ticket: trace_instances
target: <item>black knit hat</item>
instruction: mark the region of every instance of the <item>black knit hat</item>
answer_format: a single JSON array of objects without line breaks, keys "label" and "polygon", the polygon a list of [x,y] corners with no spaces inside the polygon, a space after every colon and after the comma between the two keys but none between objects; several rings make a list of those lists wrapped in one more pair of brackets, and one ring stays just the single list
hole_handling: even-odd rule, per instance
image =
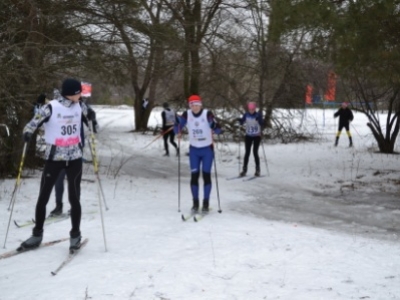
[{"label": "black knit hat", "polygon": [[81,82],[75,79],[69,78],[68,78],[64,80],[62,84],[61,93],[62,96],[71,96],[75,95],[80,94],[82,90],[81,83]]}]

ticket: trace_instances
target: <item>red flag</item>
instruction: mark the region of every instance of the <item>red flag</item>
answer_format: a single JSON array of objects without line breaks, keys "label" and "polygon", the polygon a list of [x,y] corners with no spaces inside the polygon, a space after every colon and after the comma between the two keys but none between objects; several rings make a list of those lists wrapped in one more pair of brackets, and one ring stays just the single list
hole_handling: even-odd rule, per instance
[{"label": "red flag", "polygon": [[308,104],[312,104],[312,96],[313,88],[309,83],[306,87],[305,99],[305,103]]},{"label": "red flag", "polygon": [[81,82],[82,91],[81,94],[82,97],[91,97],[92,87],[91,83],[83,82]]},{"label": "red flag", "polygon": [[331,70],[328,74],[328,81],[327,88],[325,92],[324,97],[326,101],[335,101],[336,87],[336,81],[337,77],[335,73],[332,71]]}]

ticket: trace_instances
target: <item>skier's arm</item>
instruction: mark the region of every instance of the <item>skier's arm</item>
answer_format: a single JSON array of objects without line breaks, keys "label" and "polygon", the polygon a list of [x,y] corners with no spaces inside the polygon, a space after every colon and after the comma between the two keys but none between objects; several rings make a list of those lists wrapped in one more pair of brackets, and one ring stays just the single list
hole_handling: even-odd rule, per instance
[{"label": "skier's arm", "polygon": [[261,112],[258,112],[256,118],[256,119],[262,129],[264,126],[264,122],[263,117]]},{"label": "skier's arm", "polygon": [[162,120],[162,129],[165,130],[166,126],[166,115],[164,110],[161,114]]},{"label": "skier's arm", "polygon": [[208,111],[207,115],[207,119],[211,129],[213,129],[214,133],[218,134],[222,133],[222,130],[220,126],[217,122],[214,115],[211,111]]},{"label": "skier's arm", "polygon": [[340,114],[340,109],[335,113],[334,114],[334,118],[338,117]]},{"label": "skier's arm", "polygon": [[26,125],[23,130],[23,134],[25,142],[29,142],[31,137],[36,130],[37,128],[41,127],[44,122],[47,122],[52,114],[52,108],[50,104],[46,104],[39,108],[34,116]]},{"label": "skier's arm", "polygon": [[179,134],[180,132],[185,126],[187,122],[187,111],[185,111],[181,116],[177,116],[176,121],[176,123],[174,125],[174,130],[175,134]]},{"label": "skier's arm", "polygon": [[242,117],[241,117],[236,120],[241,124],[239,125],[243,125],[245,123],[246,119],[246,114],[243,114]]},{"label": "skier's arm", "polygon": [[350,115],[350,119],[348,120],[353,121],[354,117],[354,116],[351,110],[349,110],[350,114],[348,115]]}]

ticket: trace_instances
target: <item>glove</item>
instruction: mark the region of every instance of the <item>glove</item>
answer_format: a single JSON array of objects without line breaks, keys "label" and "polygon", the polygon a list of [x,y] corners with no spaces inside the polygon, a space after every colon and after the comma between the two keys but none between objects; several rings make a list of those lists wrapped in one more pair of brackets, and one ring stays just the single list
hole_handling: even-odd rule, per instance
[{"label": "glove", "polygon": [[32,137],[32,133],[28,132],[26,132],[23,134],[23,138],[24,142],[29,143]]},{"label": "glove", "polygon": [[45,104],[46,96],[45,94],[40,94],[37,99],[36,102],[38,104]]},{"label": "glove", "polygon": [[241,122],[241,118],[236,118],[237,123],[238,122]]}]

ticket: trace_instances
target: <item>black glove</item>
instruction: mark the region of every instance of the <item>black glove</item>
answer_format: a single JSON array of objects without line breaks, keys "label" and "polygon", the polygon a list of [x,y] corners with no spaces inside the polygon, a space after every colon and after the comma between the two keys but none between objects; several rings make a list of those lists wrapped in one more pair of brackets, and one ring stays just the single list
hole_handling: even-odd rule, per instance
[{"label": "black glove", "polygon": [[23,138],[24,142],[29,143],[32,137],[32,133],[28,132],[26,132],[23,134]]},{"label": "black glove", "polygon": [[45,94],[40,94],[37,99],[36,102],[36,103],[41,105],[45,104],[46,96]]}]

